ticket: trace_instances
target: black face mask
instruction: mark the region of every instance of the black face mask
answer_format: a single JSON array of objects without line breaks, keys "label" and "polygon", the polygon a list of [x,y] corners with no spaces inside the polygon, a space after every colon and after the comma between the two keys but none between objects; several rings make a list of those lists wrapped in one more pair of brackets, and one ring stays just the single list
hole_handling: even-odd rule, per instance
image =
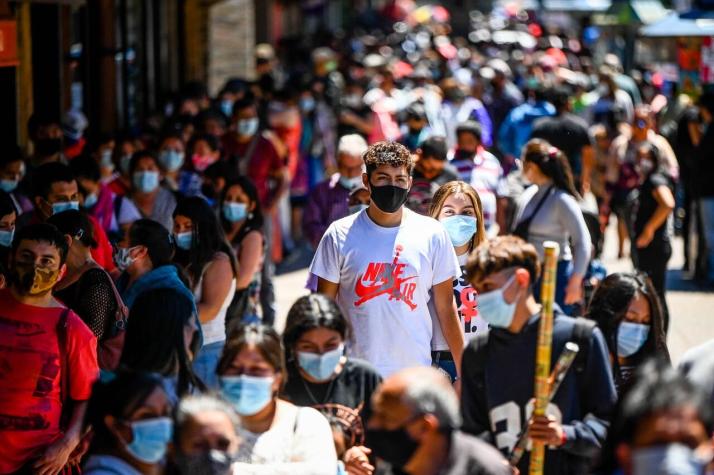
[{"label": "black face mask", "polygon": [[387,462],[394,467],[401,468],[405,466],[410,460],[420,444],[411,438],[404,427],[395,430],[373,429],[367,429],[365,435],[365,439],[375,455]]},{"label": "black face mask", "polygon": [[386,213],[394,213],[406,202],[409,190],[410,189],[389,185],[379,186],[371,185],[371,199],[380,210]]},{"label": "black face mask", "polygon": [[454,154],[454,159],[457,160],[462,160],[474,158],[475,152],[467,151],[465,150],[457,149]]},{"label": "black face mask", "polygon": [[60,152],[62,148],[62,138],[46,138],[44,139],[40,139],[35,142],[34,143],[37,154],[42,157],[48,157],[56,154]]},{"label": "black face mask", "polygon": [[176,463],[178,470],[181,475],[229,475],[231,472],[231,466],[233,462],[233,457],[225,452],[217,450],[212,450],[196,455],[189,456],[180,453],[176,455]]}]

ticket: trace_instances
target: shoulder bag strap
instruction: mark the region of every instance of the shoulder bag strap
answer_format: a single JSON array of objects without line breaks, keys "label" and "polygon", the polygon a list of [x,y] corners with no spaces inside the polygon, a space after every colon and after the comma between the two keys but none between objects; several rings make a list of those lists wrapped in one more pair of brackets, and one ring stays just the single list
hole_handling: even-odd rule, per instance
[{"label": "shoulder bag strap", "polygon": [[537,204],[533,212],[527,219],[530,221],[535,217],[541,208],[542,206],[549,196],[553,188],[552,184],[546,191],[544,195]]}]

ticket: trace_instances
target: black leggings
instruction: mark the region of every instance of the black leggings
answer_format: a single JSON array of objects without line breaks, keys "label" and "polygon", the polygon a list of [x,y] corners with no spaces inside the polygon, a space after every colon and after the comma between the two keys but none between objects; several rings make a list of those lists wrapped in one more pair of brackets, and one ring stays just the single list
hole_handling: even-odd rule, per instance
[{"label": "black leggings", "polygon": [[635,267],[649,276],[660,298],[665,315],[665,332],[668,328],[669,320],[669,316],[667,304],[665,296],[667,264],[671,256],[672,252],[671,246],[668,241],[653,241],[645,248],[636,249]]}]

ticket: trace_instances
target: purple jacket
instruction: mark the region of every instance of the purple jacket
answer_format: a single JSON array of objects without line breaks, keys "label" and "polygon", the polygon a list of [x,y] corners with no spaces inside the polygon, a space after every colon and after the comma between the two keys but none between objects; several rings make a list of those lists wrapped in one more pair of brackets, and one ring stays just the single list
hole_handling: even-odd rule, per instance
[{"label": "purple jacket", "polygon": [[311,244],[316,249],[324,233],[331,223],[348,215],[348,202],[350,191],[339,183],[340,174],[335,174],[328,179],[318,184],[310,193],[304,213],[303,221],[304,231]]}]

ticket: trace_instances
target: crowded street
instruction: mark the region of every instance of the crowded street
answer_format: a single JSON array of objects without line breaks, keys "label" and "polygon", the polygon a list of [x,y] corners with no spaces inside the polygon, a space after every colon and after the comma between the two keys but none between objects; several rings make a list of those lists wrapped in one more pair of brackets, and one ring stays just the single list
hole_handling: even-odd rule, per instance
[{"label": "crowded street", "polygon": [[0,0],[0,475],[714,475],[714,2],[700,0]]}]

